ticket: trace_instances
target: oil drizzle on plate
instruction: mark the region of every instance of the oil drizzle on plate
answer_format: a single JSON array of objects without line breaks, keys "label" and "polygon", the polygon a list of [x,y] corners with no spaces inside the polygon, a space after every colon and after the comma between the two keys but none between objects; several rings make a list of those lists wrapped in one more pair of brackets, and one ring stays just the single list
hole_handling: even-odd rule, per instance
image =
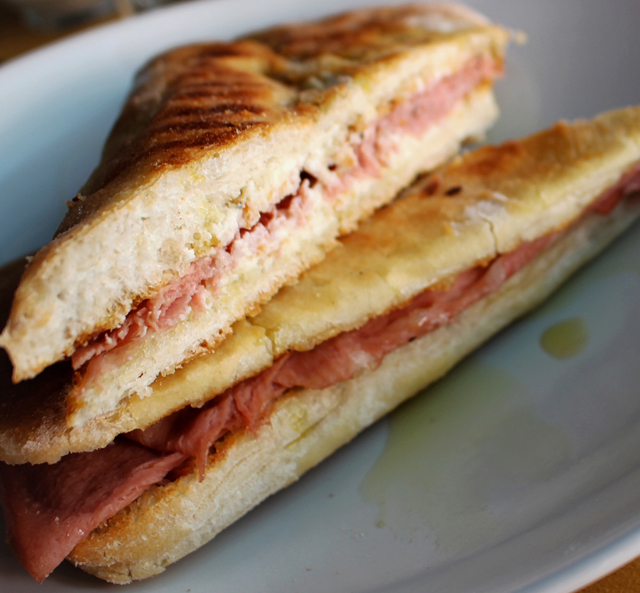
[{"label": "oil drizzle on plate", "polygon": [[586,347],[589,341],[589,334],[586,322],[581,317],[575,317],[555,323],[544,331],[540,339],[540,345],[545,352],[556,359],[563,360],[569,359],[574,357],[581,353]]},{"label": "oil drizzle on plate", "polygon": [[378,508],[375,527],[390,529],[395,536],[412,541],[416,539],[434,539],[437,547],[444,553],[464,554],[479,549],[489,540],[500,538],[500,517],[491,512],[493,499],[500,496],[499,507],[517,515],[521,499],[531,484],[552,479],[557,468],[569,459],[570,449],[567,438],[560,429],[544,423],[532,409],[526,388],[507,373],[490,367],[473,357],[457,367],[455,372],[403,406],[390,416],[388,440],[381,455],[360,485],[359,492],[365,502]]}]

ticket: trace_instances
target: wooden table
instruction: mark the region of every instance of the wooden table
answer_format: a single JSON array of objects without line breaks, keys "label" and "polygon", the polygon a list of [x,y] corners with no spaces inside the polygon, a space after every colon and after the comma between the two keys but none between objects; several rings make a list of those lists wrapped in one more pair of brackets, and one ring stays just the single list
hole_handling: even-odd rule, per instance
[{"label": "wooden table", "polygon": [[[67,30],[63,33],[57,32],[35,32],[28,29],[22,24],[15,14],[0,4],[0,63],[28,51],[52,42],[74,32],[91,27],[96,26],[117,18],[104,19],[88,26]],[[640,593],[640,557],[609,576],[580,591],[579,593]]]}]

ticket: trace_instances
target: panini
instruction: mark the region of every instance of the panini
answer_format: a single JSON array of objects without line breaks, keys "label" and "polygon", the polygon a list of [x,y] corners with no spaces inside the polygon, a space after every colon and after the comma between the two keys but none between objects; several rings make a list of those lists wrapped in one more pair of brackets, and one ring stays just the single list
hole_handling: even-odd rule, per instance
[{"label": "panini", "polygon": [[227,43],[210,43],[175,49],[151,61],[138,75],[135,86],[105,147],[101,164],[71,203],[55,240],[38,252],[24,274],[0,342],[11,358],[15,382],[33,377],[58,360],[70,360],[76,375],[67,399],[67,422],[75,427],[111,411],[133,392],[144,397],[157,376],[170,374],[189,359],[215,348],[229,333],[233,322],[256,312],[283,284],[293,282],[302,270],[321,260],[339,236],[354,229],[358,221],[389,201],[418,174],[448,160],[467,138],[480,136],[498,115],[491,88],[501,71],[508,32],[460,5],[422,4],[357,11],[315,23],[290,25]]}]

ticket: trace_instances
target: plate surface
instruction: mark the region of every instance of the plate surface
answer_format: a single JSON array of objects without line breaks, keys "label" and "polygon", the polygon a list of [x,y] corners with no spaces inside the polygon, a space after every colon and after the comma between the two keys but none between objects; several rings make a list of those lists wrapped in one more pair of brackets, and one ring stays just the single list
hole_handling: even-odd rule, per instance
[{"label": "plate surface", "polygon": [[[640,338],[640,228],[635,228],[570,282],[542,308],[505,331],[463,363],[445,379],[372,428],[290,488],[270,499],[220,536],[155,579],[130,586],[129,591],[376,592],[539,593],[570,592],[640,554]],[[317,3],[288,0],[224,0],[179,5],[85,33],[0,67],[0,264],[35,249],[51,236],[63,214],[65,200],[73,196],[97,162],[100,148],[125,96],[135,69],[156,52],[188,41],[228,37],[270,24],[315,16],[372,2],[327,0]],[[636,41],[640,17],[635,0],[536,0],[469,0],[496,21],[527,33],[528,43],[509,51],[508,73],[498,90],[503,116],[489,139],[496,140],[527,134],[558,119],[591,116],[600,111],[640,102]],[[101,590],[112,587],[64,565],[40,587],[29,578],[4,546],[0,550],[0,590],[11,591]]]}]

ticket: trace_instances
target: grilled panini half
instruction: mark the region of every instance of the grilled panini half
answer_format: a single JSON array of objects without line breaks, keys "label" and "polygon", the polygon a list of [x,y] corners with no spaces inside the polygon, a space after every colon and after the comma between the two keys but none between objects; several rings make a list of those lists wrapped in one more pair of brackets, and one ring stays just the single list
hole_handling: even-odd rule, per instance
[{"label": "grilled panini half", "polygon": [[154,59],[138,74],[135,87],[105,147],[101,164],[72,202],[55,239],[37,254],[25,273],[0,341],[12,360],[14,381],[33,377],[54,362],[69,359],[75,371],[74,385],[67,400],[69,425],[76,426],[111,410],[134,391],[143,397],[158,374],[169,374],[191,357],[214,348],[228,334],[234,321],[253,313],[283,285],[323,258],[338,236],[353,229],[358,221],[389,200],[419,173],[432,168],[453,155],[467,138],[481,135],[497,116],[491,85],[502,71],[507,32],[460,5],[416,5],[358,11],[318,22],[278,28],[229,43],[212,43],[180,48]]}]

